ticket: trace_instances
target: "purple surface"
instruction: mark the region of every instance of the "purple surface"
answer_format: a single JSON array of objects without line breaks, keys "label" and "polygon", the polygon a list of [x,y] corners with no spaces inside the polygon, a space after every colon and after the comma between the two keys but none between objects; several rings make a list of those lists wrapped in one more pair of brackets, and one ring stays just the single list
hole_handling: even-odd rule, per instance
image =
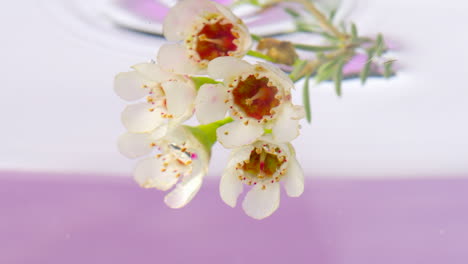
[{"label": "purple surface", "polygon": [[288,198],[283,194],[280,208],[273,216],[262,221],[256,221],[245,216],[240,208],[232,209],[222,203],[217,192],[218,188],[215,180],[207,181],[196,198],[185,209],[173,210],[165,207],[162,201],[163,192],[140,189],[129,179],[111,178],[107,180],[89,175],[64,178],[59,175],[12,173],[0,173],[0,263],[38,263],[57,264],[110,263],[114,264],[133,263],[277,263],[358,264],[464,264],[468,263],[468,179],[434,180],[393,180],[383,181],[310,179],[306,187],[306,191],[301,198]]}]

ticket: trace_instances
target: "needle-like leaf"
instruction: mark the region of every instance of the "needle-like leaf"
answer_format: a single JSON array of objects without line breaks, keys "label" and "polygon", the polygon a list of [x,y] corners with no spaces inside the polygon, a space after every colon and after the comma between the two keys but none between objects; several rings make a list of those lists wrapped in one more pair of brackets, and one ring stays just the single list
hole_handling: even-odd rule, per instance
[{"label": "needle-like leaf", "polygon": [[303,103],[306,115],[306,120],[309,122],[307,123],[311,123],[311,113],[310,100],[309,87],[309,83],[310,75],[305,76],[305,80],[303,90]]}]

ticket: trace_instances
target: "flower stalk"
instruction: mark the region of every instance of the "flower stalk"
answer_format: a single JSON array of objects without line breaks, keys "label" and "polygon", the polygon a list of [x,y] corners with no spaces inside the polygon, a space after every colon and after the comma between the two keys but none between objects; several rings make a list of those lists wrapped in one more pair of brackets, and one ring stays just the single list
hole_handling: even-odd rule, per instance
[{"label": "flower stalk", "polygon": [[221,120],[216,121],[209,124],[207,124],[196,126],[185,126],[200,142],[204,146],[207,153],[211,154],[211,150],[213,145],[217,142],[216,130],[220,127],[226,124],[233,122],[233,120],[230,116]]},{"label": "flower stalk", "polygon": [[339,31],[325,16],[322,12],[320,12],[312,2],[307,0],[286,0],[290,2],[295,2],[300,4],[317,19],[320,26],[336,37],[341,40],[345,40],[348,36]]}]

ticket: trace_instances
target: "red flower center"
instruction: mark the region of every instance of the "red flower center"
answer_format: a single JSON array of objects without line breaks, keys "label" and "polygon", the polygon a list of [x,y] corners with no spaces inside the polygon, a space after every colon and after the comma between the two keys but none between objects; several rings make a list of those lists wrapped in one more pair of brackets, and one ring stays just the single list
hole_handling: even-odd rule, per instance
[{"label": "red flower center", "polygon": [[229,23],[225,24],[221,24],[221,20],[217,22],[212,24],[206,24],[198,34],[198,40],[196,48],[196,51],[202,60],[208,60],[210,61],[218,57],[224,56],[228,56],[228,51],[235,51],[238,47],[232,42],[239,37],[237,33],[232,31],[233,25]]},{"label": "red flower center", "polygon": [[260,120],[267,115],[272,115],[271,109],[279,105],[280,101],[275,97],[279,90],[274,86],[268,86],[268,78],[264,77],[260,79],[255,78],[253,75],[249,75],[244,81],[240,81],[236,87],[233,90],[232,95],[233,93],[234,103],[242,109],[247,116]]},{"label": "red flower center", "polygon": [[276,154],[269,153],[262,149],[261,151],[254,149],[250,155],[249,162],[244,164],[242,168],[245,171],[250,173],[256,177],[262,179],[266,178],[270,178],[277,172],[280,167],[286,160],[280,160]]}]

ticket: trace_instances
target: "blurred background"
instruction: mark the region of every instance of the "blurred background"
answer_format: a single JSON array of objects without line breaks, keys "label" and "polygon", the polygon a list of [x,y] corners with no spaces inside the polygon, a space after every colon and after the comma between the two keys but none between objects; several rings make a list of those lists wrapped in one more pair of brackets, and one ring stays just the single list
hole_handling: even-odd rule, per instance
[{"label": "blurred background", "polygon": [[[363,87],[357,79],[343,83],[343,96],[338,98],[331,83],[311,87],[312,124],[303,123],[300,137],[293,142],[307,178],[307,190],[301,198],[294,199],[283,197],[280,208],[272,217],[260,222],[247,218],[240,208],[232,209],[222,203],[218,196],[218,181],[229,152],[216,145],[210,168],[209,179],[193,202],[183,210],[169,210],[162,201],[162,192],[140,189],[132,180],[133,161],[120,156],[116,147],[116,138],[125,131],[120,122],[120,113],[126,105],[113,91],[113,78],[116,73],[129,70],[129,66],[155,58],[158,47],[166,41],[156,34],[161,33],[161,22],[171,1],[139,0],[101,0],[89,1],[67,0],[5,1],[0,12],[2,81],[0,115],[0,263],[100,263],[167,262],[171,263],[202,262],[247,263],[255,261],[334,264],[373,263],[468,263],[468,91],[465,80],[468,75],[468,37],[466,33],[468,4],[463,1],[343,0],[338,13],[339,17],[355,22],[363,35],[373,36],[380,32],[396,47],[393,55],[401,68],[395,77],[388,80],[371,77]],[[307,36],[301,34],[281,35],[293,27],[287,16],[275,8],[259,15],[249,8],[237,8],[236,13],[242,16],[254,33],[264,35],[278,34],[280,38],[307,41]],[[294,99],[301,104],[301,88]]]}]

